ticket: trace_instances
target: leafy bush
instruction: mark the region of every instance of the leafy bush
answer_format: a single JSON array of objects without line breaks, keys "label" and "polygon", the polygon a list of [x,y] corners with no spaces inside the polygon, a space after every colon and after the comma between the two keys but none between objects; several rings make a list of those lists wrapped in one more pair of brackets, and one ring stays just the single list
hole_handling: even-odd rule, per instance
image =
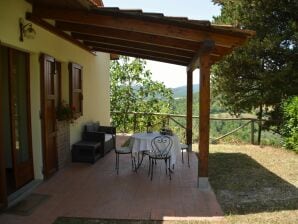
[{"label": "leafy bush", "polygon": [[286,148],[294,150],[298,152],[298,96],[296,96],[288,100],[283,103],[283,116],[284,122],[282,130],[282,134],[284,139],[285,146]]},{"label": "leafy bush", "polygon": [[[112,114],[113,125],[117,127],[118,131],[128,133],[133,131],[145,131],[149,121],[153,125],[162,123],[162,119],[155,116],[150,115],[150,113],[169,113],[173,104],[173,94],[171,89],[166,88],[164,84],[160,82],[152,80],[152,75],[150,71],[145,69],[146,61],[141,59],[135,59],[123,56],[118,60],[112,62],[110,67],[111,79],[110,98],[111,96],[111,111],[119,112]],[[134,116],[129,114],[129,112],[138,112],[147,113],[147,116]],[[134,127],[134,121],[136,125]]]}]

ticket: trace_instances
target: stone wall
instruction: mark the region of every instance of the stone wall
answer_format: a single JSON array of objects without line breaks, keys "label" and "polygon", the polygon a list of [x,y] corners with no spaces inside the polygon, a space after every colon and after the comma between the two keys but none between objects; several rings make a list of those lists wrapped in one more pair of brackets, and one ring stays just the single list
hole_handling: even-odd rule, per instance
[{"label": "stone wall", "polygon": [[57,135],[57,141],[58,161],[58,169],[60,169],[64,167],[70,163],[71,159],[70,140],[70,126],[69,122],[65,121],[58,121],[57,124],[57,130],[58,128]]}]

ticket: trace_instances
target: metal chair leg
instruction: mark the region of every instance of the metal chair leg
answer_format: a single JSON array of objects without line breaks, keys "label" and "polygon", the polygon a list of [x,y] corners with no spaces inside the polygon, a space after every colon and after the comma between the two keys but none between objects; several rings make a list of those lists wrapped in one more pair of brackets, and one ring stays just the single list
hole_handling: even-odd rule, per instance
[{"label": "metal chair leg", "polygon": [[132,153],[131,155],[132,169],[134,172],[136,168],[134,157],[133,158]]},{"label": "metal chair leg", "polygon": [[115,151],[115,157],[116,155],[115,160],[115,170],[117,170],[117,153]]},{"label": "metal chair leg", "polygon": [[171,158],[169,158],[169,176],[171,181],[171,171],[170,166],[171,162]]},{"label": "metal chair leg", "polygon": [[117,163],[116,167],[117,171],[117,176],[119,173],[119,155],[120,154],[116,153],[116,165]]},{"label": "metal chair leg", "polygon": [[189,151],[187,149],[188,162],[188,167],[190,168],[189,155]]},{"label": "metal chair leg", "polygon": [[137,165],[135,157],[133,158],[134,164],[134,171],[137,172]]},{"label": "metal chair leg", "polygon": [[153,173],[154,165],[154,161],[155,160],[151,159],[152,160],[151,173],[151,182],[153,178]]},{"label": "metal chair leg", "polygon": [[149,177],[151,169],[151,158],[149,156],[149,164],[148,177]]},{"label": "metal chair leg", "polygon": [[166,175],[167,173],[168,166],[167,163],[167,159],[165,159],[165,165]]}]

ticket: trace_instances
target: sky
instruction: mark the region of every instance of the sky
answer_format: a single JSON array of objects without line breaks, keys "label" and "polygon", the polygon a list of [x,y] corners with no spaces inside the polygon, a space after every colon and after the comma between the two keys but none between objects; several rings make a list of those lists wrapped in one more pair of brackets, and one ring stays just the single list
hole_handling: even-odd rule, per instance
[{"label": "sky", "polygon": [[[118,7],[121,9],[141,9],[145,12],[157,12],[162,13],[166,16],[176,16],[187,17],[190,19],[207,20],[211,21],[213,17],[220,14],[220,7],[215,5],[209,0],[103,0],[105,7]],[[147,64],[146,68],[152,72],[152,76],[153,80],[160,81],[164,83],[168,88],[173,88],[186,85],[186,67],[164,63],[147,60]],[[195,84],[199,83],[199,70],[197,69],[193,74],[193,83]]]}]

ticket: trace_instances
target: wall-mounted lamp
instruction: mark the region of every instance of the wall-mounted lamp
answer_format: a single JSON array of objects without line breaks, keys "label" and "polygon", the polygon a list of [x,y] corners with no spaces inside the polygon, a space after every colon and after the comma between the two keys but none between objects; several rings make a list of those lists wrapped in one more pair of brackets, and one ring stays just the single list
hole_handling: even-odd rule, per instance
[{"label": "wall-mounted lamp", "polygon": [[19,40],[23,42],[24,40],[23,38],[25,37],[29,39],[34,39],[34,38],[36,35],[36,31],[33,29],[32,24],[33,23],[27,23],[26,25],[24,21],[21,17],[19,20],[20,36]]}]

